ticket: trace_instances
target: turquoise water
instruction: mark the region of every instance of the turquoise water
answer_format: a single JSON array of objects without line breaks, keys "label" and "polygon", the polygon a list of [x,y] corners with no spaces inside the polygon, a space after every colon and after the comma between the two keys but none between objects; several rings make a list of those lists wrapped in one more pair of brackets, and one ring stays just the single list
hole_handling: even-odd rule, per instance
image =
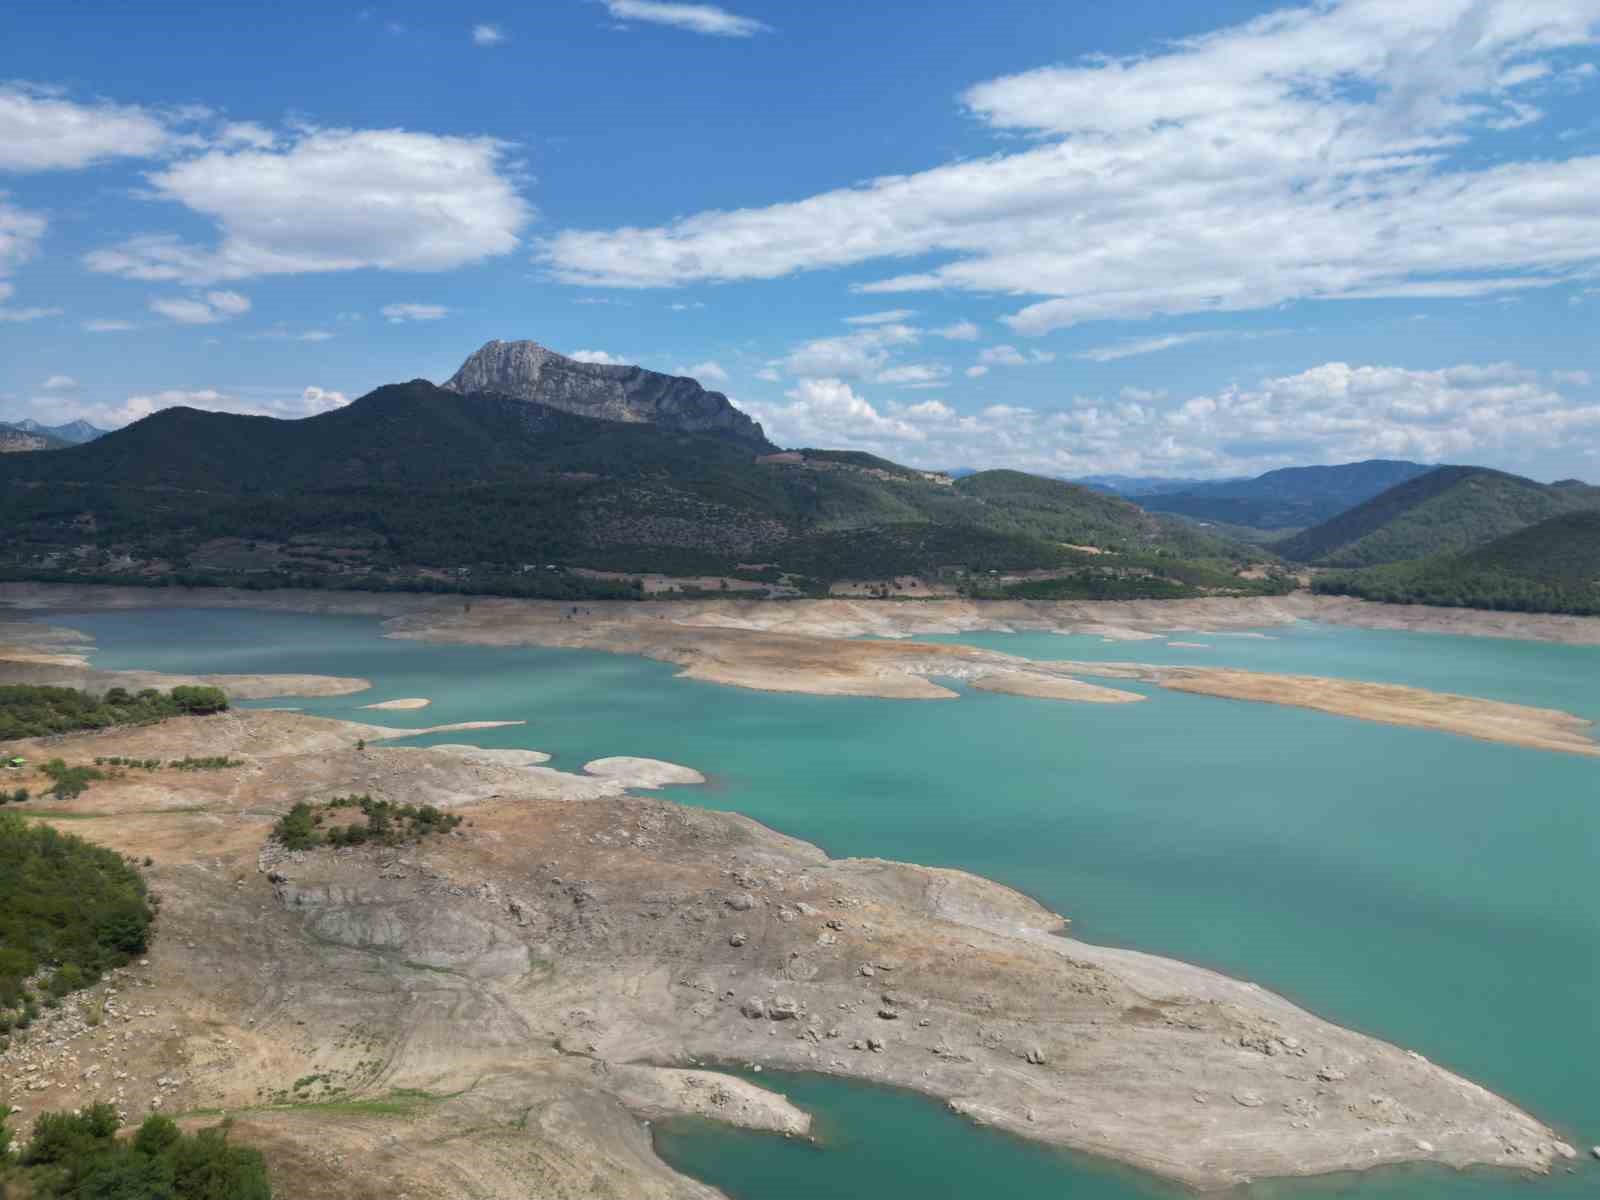
[{"label": "turquoise water", "polygon": [[[1256,980],[1335,1020],[1404,1044],[1517,1100],[1584,1147],[1600,1141],[1600,831],[1600,762],[1315,714],[1148,689],[1144,705],[1091,707],[969,692],[953,703],[767,695],[674,678],[674,668],[640,659],[574,651],[443,646],[384,639],[368,618],[188,611],[51,617],[97,637],[96,665],[235,672],[297,671],[368,676],[377,686],[360,696],[294,703],[308,711],[411,727],[468,719],[526,719],[526,726],[472,733],[478,744],[540,748],[569,770],[598,755],[632,754],[686,762],[712,776],[709,788],[679,790],[677,799],[738,810],[841,855],[870,854],[966,868],[1019,887],[1072,918],[1077,936],[1173,955]],[[969,1128],[920,1099],[819,1080],[798,1080],[788,1089],[823,1114],[827,1151],[685,1123],[660,1132],[667,1157],[740,1198],[833,1195],[1146,1197],[1178,1194],[1160,1183]],[[1600,650],[1303,626],[1256,638],[1185,633],[1208,650],[1053,635],[968,635],[954,639],[1039,658],[1196,662],[1384,680],[1557,707],[1600,719]],[[1395,1173],[1256,1189],[1261,1195],[1492,1198],[1528,1193],[1520,1178]],[[1587,1163],[1577,1175],[1535,1185],[1552,1196],[1593,1195],[1595,1173]],[[435,705],[419,712],[364,714],[356,706],[399,696],[430,696]],[[936,1144],[941,1168],[918,1184],[904,1147]]]}]

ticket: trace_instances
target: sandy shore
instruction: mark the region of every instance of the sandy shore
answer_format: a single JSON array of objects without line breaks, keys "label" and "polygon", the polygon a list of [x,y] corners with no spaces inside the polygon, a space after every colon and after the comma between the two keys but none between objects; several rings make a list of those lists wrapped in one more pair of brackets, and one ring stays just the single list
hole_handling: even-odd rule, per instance
[{"label": "sandy shore", "polygon": [[706,777],[695,769],[664,761],[646,758],[616,756],[592,760],[584,765],[585,774],[615,780],[632,789],[654,790],[664,786],[687,785],[700,785],[707,782]]},{"label": "sandy shore", "polygon": [[[143,861],[163,904],[148,960],[118,975],[108,1022],[89,1028],[70,999],[0,1057],[0,1103],[17,1105],[23,1130],[36,1112],[111,1098],[131,1111],[221,1109],[237,1115],[236,1136],[264,1148],[285,1195],[337,1197],[591,1195],[712,1200],[713,1192],[673,1174],[653,1153],[639,1121],[687,1113],[757,1129],[803,1134],[809,1118],[774,1092],[707,1068],[709,1062],[747,1063],[913,1089],[1017,1135],[1092,1152],[1202,1188],[1411,1162],[1545,1171],[1574,1152],[1537,1119],[1418,1055],[1330,1023],[1260,988],[1181,962],[1065,938],[1065,920],[1015,891],[969,874],[874,859],[839,859],[738,816],[627,794],[618,780],[559,772],[501,751],[374,746],[371,726],[288,713],[239,710],[57,740],[50,750],[70,759],[228,754],[243,765],[210,772],[126,772],[69,801],[16,806]],[[355,793],[451,808],[467,823],[417,846],[288,852],[268,841],[272,822],[295,802]],[[391,1098],[398,1111],[342,1102]],[[292,1081],[327,1080],[289,1100]],[[312,1104],[336,1085],[341,1104]]]},{"label": "sandy shore", "polygon": [[430,699],[420,698],[401,698],[360,706],[366,710],[389,711],[405,711],[418,710],[428,707],[431,703]]},{"label": "sandy shore", "polygon": [[[1261,630],[1310,618],[1418,631],[1434,624],[1461,633],[1476,617],[1478,634],[1536,633],[1575,644],[1600,644],[1600,619],[1554,618],[1407,608],[1301,595],[1280,598],[1086,603],[825,600],[781,602],[723,599],[654,603],[565,604],[495,599],[195,591],[179,593],[184,602],[329,611],[354,611],[385,615],[388,636],[465,644],[559,646],[645,656],[676,665],[684,677],[731,686],[780,692],[920,700],[955,700],[957,681],[977,690],[1066,702],[1125,704],[1142,702],[1142,694],[1085,680],[1118,675],[1103,664],[1033,661],[976,646],[916,643],[915,634],[1026,630],[1090,634],[1133,644],[1182,632],[1261,636]],[[1386,684],[1224,670],[1173,669],[1124,662],[1121,677],[1206,695],[1301,707],[1352,718],[1438,731],[1547,751],[1595,755],[1590,723],[1571,714]],[[30,642],[27,622],[2,624],[19,679],[99,687],[111,674],[130,681],[140,673],[95,673],[84,667],[43,666],[26,658],[62,653],[73,633],[54,624]],[[134,589],[0,585],[0,603],[35,608],[130,607],[147,595]],[[367,681],[301,677],[204,677],[242,698],[270,695],[335,695],[369,686]]]}]

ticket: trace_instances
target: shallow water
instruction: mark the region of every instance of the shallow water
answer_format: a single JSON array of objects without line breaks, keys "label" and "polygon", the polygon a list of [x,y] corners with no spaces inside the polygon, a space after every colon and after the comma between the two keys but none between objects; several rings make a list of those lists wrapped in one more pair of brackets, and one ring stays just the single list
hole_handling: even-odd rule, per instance
[{"label": "shallow water", "polygon": [[[444,646],[382,638],[369,618],[185,611],[50,616],[97,638],[96,666],[227,672],[310,672],[367,676],[377,686],[355,697],[286,702],[313,712],[410,728],[469,719],[526,719],[526,726],[431,738],[544,749],[566,770],[600,755],[638,755],[684,762],[713,776],[710,788],[678,790],[681,800],[738,810],[841,855],[877,855],[969,869],[1018,887],[1072,918],[1077,936],[1174,955],[1255,980],[1330,1018],[1411,1047],[1525,1105],[1583,1147],[1600,1141],[1600,822],[1600,762],[1312,713],[1135,687],[1151,698],[1138,706],[1078,705],[972,692],[951,703],[771,695],[676,678],[670,665],[583,651]],[[828,1151],[686,1123],[660,1132],[665,1155],[737,1197],[1168,1196],[1175,1190],[1135,1175],[973,1129],[919,1098],[807,1078],[785,1087],[823,1115]],[[1254,637],[1181,633],[1207,649],[1040,634],[948,637],[1038,658],[1202,663],[1391,681],[1559,708],[1600,719],[1600,649],[1297,625]],[[1391,1171],[1377,1176],[1261,1187],[1261,1195],[1492,1198],[1530,1193],[1519,1178]],[[1549,1196],[1591,1195],[1599,1180],[1588,1162],[1578,1175],[1532,1185]],[[362,713],[359,705],[409,695],[434,699],[420,712]]]}]

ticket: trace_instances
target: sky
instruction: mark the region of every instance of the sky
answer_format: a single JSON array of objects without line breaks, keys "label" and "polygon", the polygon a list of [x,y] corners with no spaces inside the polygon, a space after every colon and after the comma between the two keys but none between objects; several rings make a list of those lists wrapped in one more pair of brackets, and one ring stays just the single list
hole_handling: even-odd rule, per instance
[{"label": "sky", "polygon": [[0,418],[122,425],[173,404],[298,418],[329,410],[397,379],[444,379],[485,340],[531,338],[570,356],[693,375],[749,412],[783,445],[860,448],[929,468],[1008,466],[1052,475],[1119,474],[1209,478],[1378,457],[1486,464],[1546,479],[1600,476],[1600,0],[1336,0],[1299,6],[1142,0],[694,4],[637,0],[237,5],[60,3],[0,11]]}]

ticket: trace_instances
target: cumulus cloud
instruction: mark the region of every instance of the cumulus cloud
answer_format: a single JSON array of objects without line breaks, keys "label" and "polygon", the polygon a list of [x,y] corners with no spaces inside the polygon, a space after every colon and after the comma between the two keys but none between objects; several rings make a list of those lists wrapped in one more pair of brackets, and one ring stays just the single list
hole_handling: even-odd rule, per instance
[{"label": "cumulus cloud", "polygon": [[78,385],[77,380],[69,375],[57,374],[48,377],[42,386],[47,391],[70,391],[76,389]]},{"label": "cumulus cloud", "polygon": [[166,118],[145,109],[102,102],[77,103],[50,89],[13,83],[0,86],[0,170],[27,172],[83,168],[108,159],[153,156],[171,147],[174,138]]},{"label": "cumulus cloud", "polygon": [[728,372],[715,360],[708,360],[700,363],[675,368],[674,373],[681,376],[689,376],[702,383],[726,383],[729,378]]},{"label": "cumulus cloud", "polygon": [[601,365],[627,365],[626,360],[602,350],[590,349],[580,349],[567,356],[572,359],[579,362]]},{"label": "cumulus cloud", "polygon": [[482,47],[491,47],[501,44],[506,40],[506,36],[499,27],[491,24],[475,24],[472,29],[472,40],[475,45]]},{"label": "cumulus cloud", "polygon": [[1508,148],[1486,140],[1508,124],[1536,120],[1539,80],[1566,51],[1595,41],[1597,16],[1593,0],[1420,0],[1399,7],[1385,0],[1345,0],[1282,10],[1136,58],[1097,58],[996,79],[971,88],[963,97],[967,110],[998,133],[1031,137],[1034,144],[770,206],[698,213],[656,227],[563,231],[541,243],[538,258],[558,280],[626,288],[774,278],[801,271],[931,255],[944,260],[930,269],[873,280],[859,287],[864,293],[897,294],[937,288],[1038,297],[1008,317],[1018,333],[1037,334],[1084,320],[1262,308],[1297,299],[1408,295],[1430,286],[1469,296],[1497,288],[1537,286],[1595,262],[1600,244],[1600,156],[1498,159]]},{"label": "cumulus cloud", "polygon": [[197,325],[215,324],[241,316],[252,308],[250,299],[234,291],[214,290],[196,297],[153,297],[148,304],[150,310],[180,324]]},{"label": "cumulus cloud", "polygon": [[811,340],[800,345],[783,358],[770,365],[787,370],[791,375],[823,378],[857,378],[873,375],[888,367],[894,348],[915,343],[920,337],[920,330],[898,322],[866,327],[849,334]]},{"label": "cumulus cloud", "polygon": [[960,320],[948,325],[930,330],[934,335],[948,340],[963,341],[976,341],[980,335],[979,327],[970,320]]},{"label": "cumulus cloud", "polygon": [[450,311],[448,307],[435,304],[413,303],[392,303],[381,308],[381,314],[389,323],[402,323],[410,321],[430,321],[444,318]]},{"label": "cumulus cloud", "polygon": [[969,367],[964,371],[965,377],[973,379],[980,378],[989,373],[989,367],[981,364]]},{"label": "cumulus cloud", "polygon": [[621,24],[637,21],[669,26],[708,36],[747,38],[770,30],[769,26],[757,20],[737,15],[719,7],[705,4],[660,2],[656,0],[602,0],[610,15]]},{"label": "cumulus cloud", "polygon": [[1600,436],[1600,400],[1583,403],[1561,393],[1558,381],[1513,364],[1465,365],[1427,370],[1330,362],[1296,374],[1267,378],[1254,385],[1170,400],[1163,392],[1127,389],[1112,397],[1077,397],[1052,409],[997,405],[964,415],[943,404],[908,406],[875,403],[841,380],[804,381],[779,405],[745,404],[778,442],[852,446],[931,468],[970,461],[1065,476],[1102,472],[1207,476],[1254,474],[1286,465],[1344,462],[1377,457],[1437,461],[1514,461]]},{"label": "cumulus cloud", "polygon": [[89,269],[126,278],[206,284],[255,276],[363,269],[441,271],[513,251],[532,210],[517,192],[506,161],[508,146],[492,138],[450,137],[396,130],[304,129],[272,148],[216,148],[149,174],[152,193],[217,222],[220,237],[216,245],[198,245],[169,234],[143,234],[84,256]]}]

